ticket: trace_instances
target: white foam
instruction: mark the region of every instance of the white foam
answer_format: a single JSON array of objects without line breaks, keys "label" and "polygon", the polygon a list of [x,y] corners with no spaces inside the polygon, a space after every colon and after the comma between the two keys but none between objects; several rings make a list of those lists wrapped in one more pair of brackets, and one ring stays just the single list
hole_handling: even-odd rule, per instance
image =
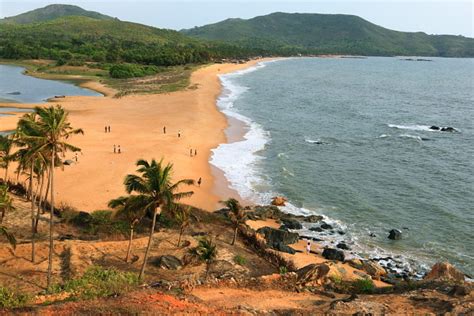
[{"label": "white foam", "polygon": [[388,127],[393,128],[408,130],[419,131],[435,131],[429,128],[432,126],[424,125],[404,125],[388,124]]},{"label": "white foam", "polygon": [[386,134],[382,134],[378,137],[381,138],[387,138],[391,136],[387,134]]},{"label": "white foam", "polygon": [[400,134],[402,135],[398,135],[403,138],[407,138],[414,139],[419,141],[423,141],[422,137],[416,135],[404,134]]},{"label": "white foam", "polygon": [[313,144],[322,144],[322,141],[320,139],[314,140],[313,140],[309,138],[305,138],[305,142]]}]

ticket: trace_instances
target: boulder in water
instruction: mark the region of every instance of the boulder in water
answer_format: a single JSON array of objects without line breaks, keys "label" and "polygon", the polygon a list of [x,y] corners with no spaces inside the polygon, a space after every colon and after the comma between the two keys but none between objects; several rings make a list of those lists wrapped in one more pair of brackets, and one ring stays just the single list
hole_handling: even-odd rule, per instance
[{"label": "boulder in water", "polygon": [[337,244],[336,247],[340,249],[346,250],[350,250],[349,246],[345,243],[343,242],[341,242]]},{"label": "boulder in water", "polygon": [[388,238],[394,240],[398,240],[402,239],[402,232],[400,230],[396,229],[391,229],[393,230],[390,230]]},{"label": "boulder in water", "polygon": [[447,262],[438,262],[433,266],[431,270],[424,278],[424,280],[436,280],[457,281],[465,281],[465,274],[463,273]]},{"label": "boulder in water", "polygon": [[345,260],[345,256],[343,251],[336,249],[330,248],[326,248],[325,250],[324,248],[322,255],[325,259],[332,260],[343,261]]},{"label": "boulder in water", "polygon": [[455,128],[451,127],[443,127],[439,130],[445,132],[455,132],[456,130]]},{"label": "boulder in water", "polygon": [[273,197],[271,204],[275,206],[285,206],[285,205],[287,201],[288,200],[284,197],[280,196],[275,196],[277,197]]},{"label": "boulder in water", "polygon": [[333,226],[329,224],[325,223],[322,223],[321,228],[324,229],[333,229]]}]

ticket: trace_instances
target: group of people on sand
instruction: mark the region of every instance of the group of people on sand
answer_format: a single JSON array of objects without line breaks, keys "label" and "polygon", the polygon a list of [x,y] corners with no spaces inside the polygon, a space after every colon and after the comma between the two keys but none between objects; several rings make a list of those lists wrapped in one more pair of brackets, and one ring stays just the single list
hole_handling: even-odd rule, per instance
[{"label": "group of people on sand", "polygon": [[105,133],[110,133],[111,131],[111,127],[109,126],[105,126],[104,129]]},{"label": "group of people on sand", "polygon": [[197,149],[194,149],[194,151],[191,147],[190,152],[190,157],[197,156]]},{"label": "group of people on sand", "polygon": [[114,143],[113,148],[114,155],[116,153],[120,154],[121,152],[121,147],[120,145],[116,146]]}]

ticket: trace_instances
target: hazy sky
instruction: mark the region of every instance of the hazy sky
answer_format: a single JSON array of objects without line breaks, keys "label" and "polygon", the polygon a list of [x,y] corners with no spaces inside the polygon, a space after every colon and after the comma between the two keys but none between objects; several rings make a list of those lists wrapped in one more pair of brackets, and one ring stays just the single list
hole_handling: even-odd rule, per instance
[{"label": "hazy sky", "polygon": [[136,22],[163,28],[177,29],[188,28],[216,22],[231,17],[249,18],[278,11],[285,12],[331,13],[354,14],[387,28],[403,31],[421,31],[431,34],[450,34],[474,37],[474,0],[436,0],[371,0],[367,1],[353,0],[274,1],[270,0],[216,0],[212,1],[190,0],[101,0],[63,0],[59,1],[35,0],[0,0],[0,17],[11,16],[50,4],[56,3],[73,4],[80,6],[87,10],[97,11],[123,20]]}]

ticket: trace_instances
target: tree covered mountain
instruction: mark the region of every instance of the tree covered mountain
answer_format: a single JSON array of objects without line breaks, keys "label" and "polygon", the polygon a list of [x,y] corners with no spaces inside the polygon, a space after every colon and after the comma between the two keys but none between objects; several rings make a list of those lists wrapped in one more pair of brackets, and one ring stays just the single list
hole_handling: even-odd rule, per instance
[{"label": "tree covered mountain", "polygon": [[246,47],[263,48],[274,50],[283,49],[304,54],[346,54],[369,55],[412,55],[461,57],[474,56],[474,39],[460,36],[442,35],[430,35],[420,32],[414,33],[393,31],[379,26],[353,15],[328,14],[273,13],[265,16],[261,16],[250,19],[229,19],[213,24],[180,31],[184,34],[201,39],[219,41],[235,44]]},{"label": "tree covered mountain", "polygon": [[12,17],[7,17],[3,19],[0,19],[0,23],[4,23],[23,24],[31,23],[48,21],[67,16],[81,16],[88,17],[101,20],[109,20],[114,18],[97,12],[85,10],[77,6],[71,5],[53,4],[45,7],[26,12]]}]

